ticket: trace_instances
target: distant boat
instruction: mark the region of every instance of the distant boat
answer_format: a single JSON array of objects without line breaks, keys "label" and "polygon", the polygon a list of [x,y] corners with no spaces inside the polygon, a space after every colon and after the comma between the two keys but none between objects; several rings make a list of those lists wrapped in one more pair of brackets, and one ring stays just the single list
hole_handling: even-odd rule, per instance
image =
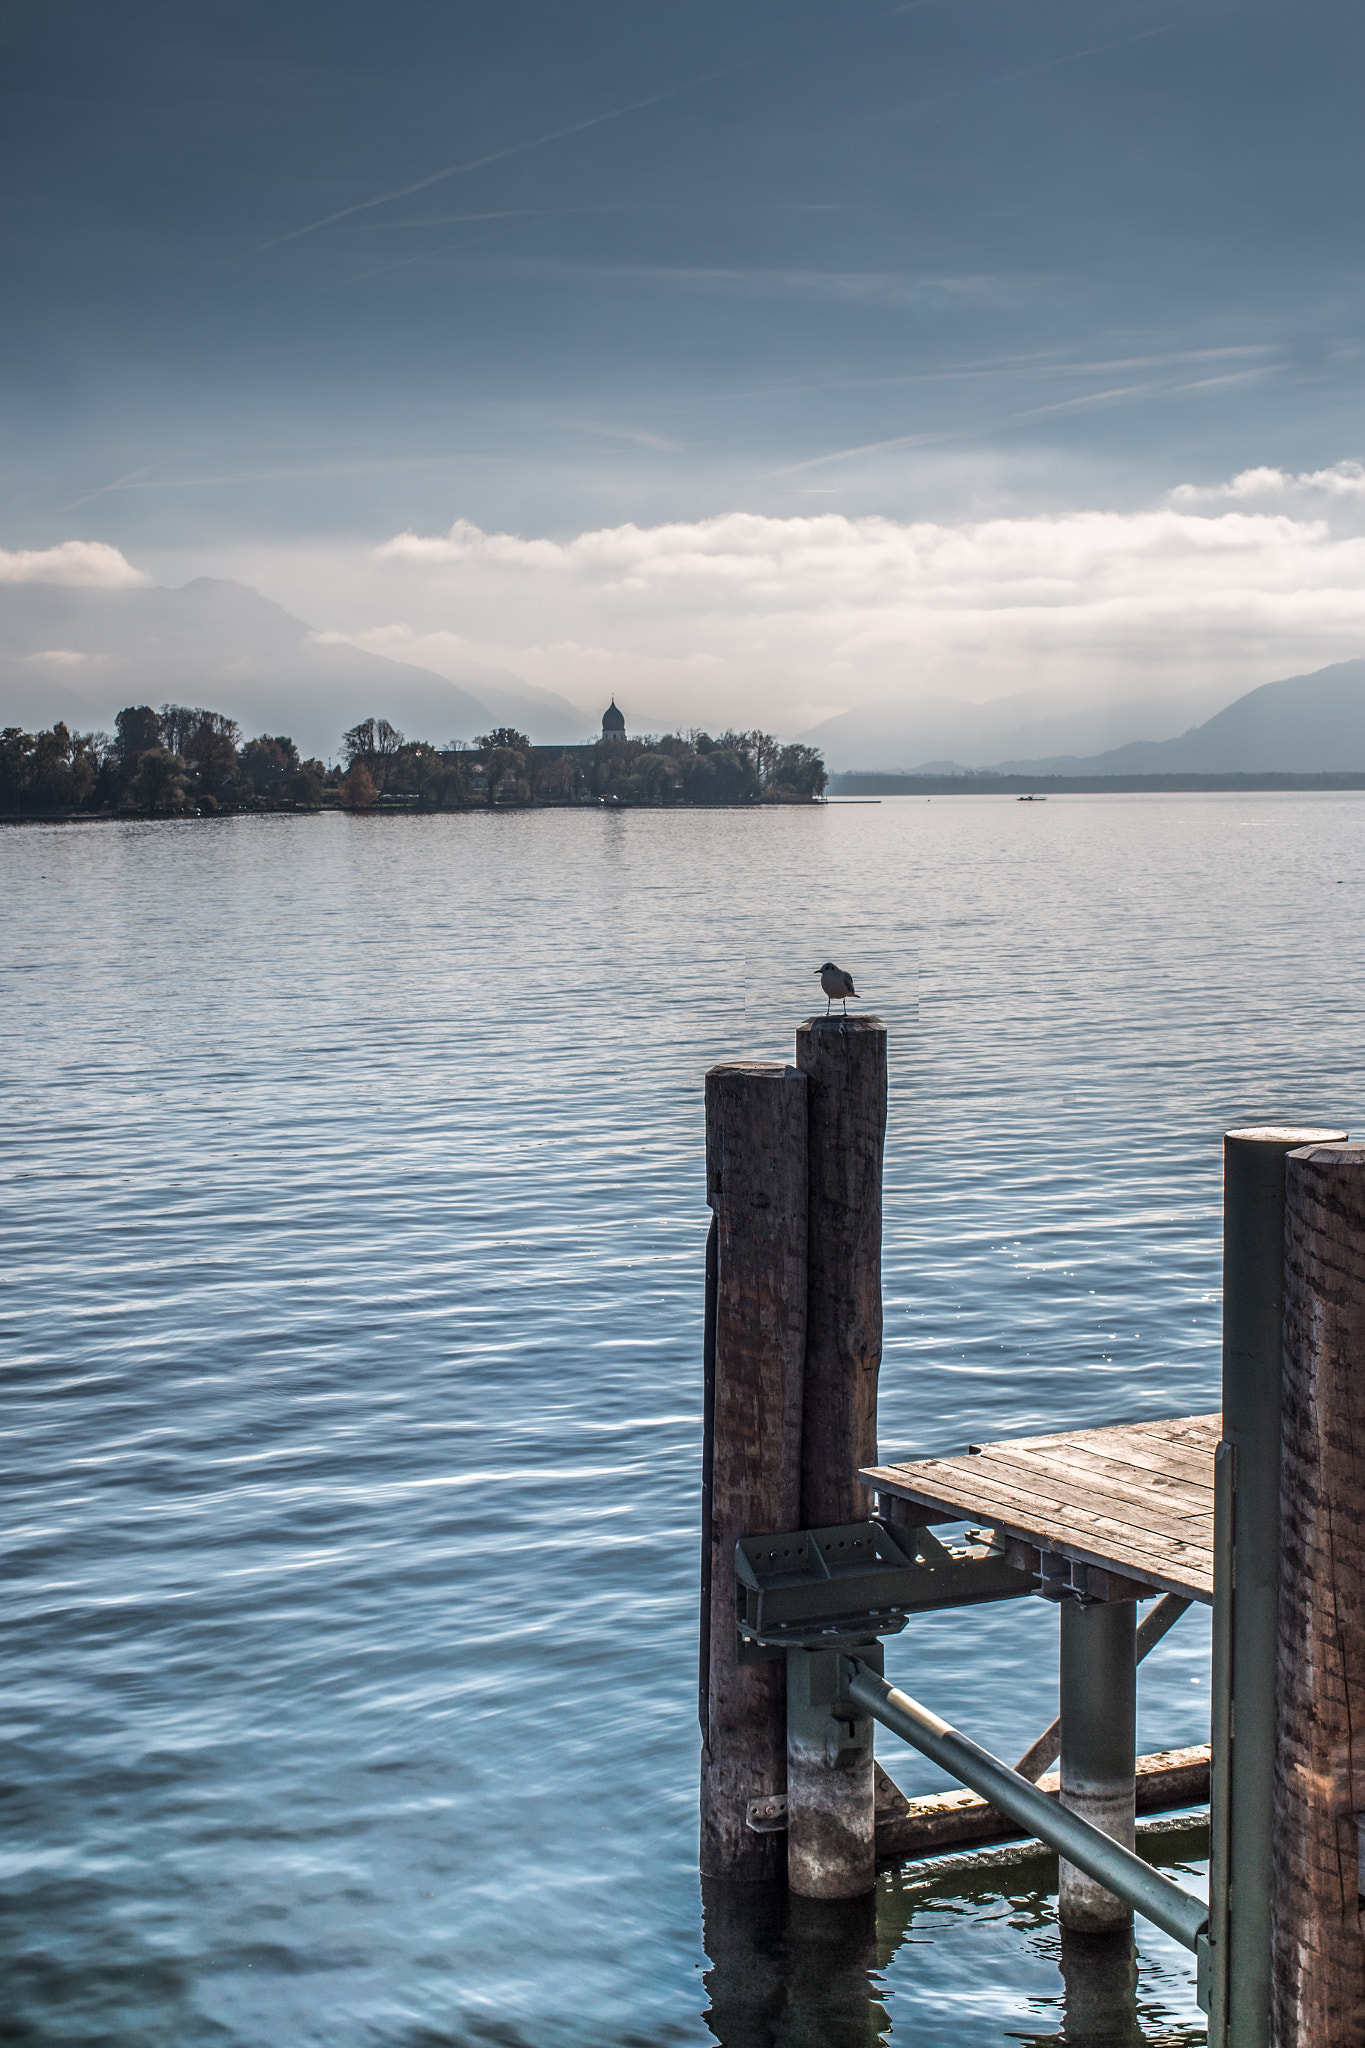
[{"label": "distant boat", "polygon": [[1017,801],[1024,802],[1047,801],[1046,797],[1033,794],[1018,796]]}]

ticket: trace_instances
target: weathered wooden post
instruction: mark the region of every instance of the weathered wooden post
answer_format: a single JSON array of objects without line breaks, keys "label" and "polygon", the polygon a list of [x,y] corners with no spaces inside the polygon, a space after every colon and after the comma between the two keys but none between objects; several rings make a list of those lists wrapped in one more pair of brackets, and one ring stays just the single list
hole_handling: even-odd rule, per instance
[{"label": "weathered wooden post", "polygon": [[707,1876],[763,1881],[781,1875],[784,1837],[747,1826],[750,1802],[782,1793],[786,1783],[785,1672],[781,1661],[738,1663],[734,1579],[735,1544],[742,1535],[795,1529],[799,1517],[802,1380],[807,1315],[807,1081],[795,1068],[778,1064],[745,1062],[716,1066],[706,1076],[707,1198],[714,1212],[714,1243],[708,1254],[707,1380],[703,1491],[701,1870]]},{"label": "weathered wooden post", "polygon": [[1270,2038],[1272,1811],[1276,1645],[1280,1558],[1281,1387],[1284,1332],[1285,1160],[1303,1145],[1343,1142],[1346,1133],[1295,1127],[1250,1127],[1227,1132],[1224,1151],[1223,1441],[1215,1465],[1215,1570],[1213,1639],[1210,1900],[1210,2048],[1266,2048]]},{"label": "weathered wooden post", "polygon": [[797,1068],[808,1077],[809,1186],[808,1301],[802,1423],[801,1527],[823,1527],[866,1519],[869,1503],[858,1469],[877,1463],[876,1403],[882,1344],[882,1173],[887,1104],[887,1032],[880,1018],[812,1018],[796,1033]]},{"label": "weathered wooden post", "polygon": [[[1136,1601],[1069,1601],[1062,1602],[1060,1617],[1060,1802],[1130,1850],[1135,1844],[1136,1682]],[[1063,1927],[1081,1933],[1111,1933],[1132,1925],[1132,1908],[1063,1857],[1059,1863],[1059,1918]]]},{"label": "weathered wooden post", "polygon": [[1281,1550],[1274,1771],[1272,2040],[1277,2048],[1346,2048],[1365,2039],[1365,1949],[1358,1902],[1360,1860],[1358,1816],[1365,1811],[1365,1145],[1319,1143],[1291,1153],[1286,1163],[1284,1349],[1280,1528]]},{"label": "weathered wooden post", "polygon": [[[882,1340],[881,1248],[883,1155],[887,1099],[886,1028],[879,1018],[812,1018],[797,1031],[797,1065],[808,1081],[809,1204],[806,1345],[802,1403],[800,1527],[827,1528],[867,1519],[870,1505],[857,1473],[876,1461],[876,1404]],[[875,1807],[872,1721],[840,1696],[839,1659],[829,1652],[789,1653],[787,1859],[789,1885],[798,1896],[817,1899],[855,1898],[875,1886]],[[880,1667],[879,1647],[864,1653]]]}]

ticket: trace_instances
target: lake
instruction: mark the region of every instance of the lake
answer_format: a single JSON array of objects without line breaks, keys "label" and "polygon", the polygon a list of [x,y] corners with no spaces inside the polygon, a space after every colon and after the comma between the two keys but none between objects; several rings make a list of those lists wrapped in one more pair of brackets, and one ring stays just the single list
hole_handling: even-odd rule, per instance
[{"label": "lake", "polygon": [[[696,1868],[696,1611],[706,1066],[732,1054],[787,1058],[825,957],[844,963],[890,1031],[882,1451],[925,1454],[987,1437],[1211,1409],[1219,1397],[1220,1132],[1233,1123],[1305,1121],[1361,1130],[1365,797],[1266,794],[914,800],[807,810],[298,817],[12,828],[3,832],[7,1496],[0,1934],[8,2039],[17,2043],[557,2048],[875,2042],[942,2048],[1056,2038],[1063,1994],[1046,1866],[953,1891],[881,1880],[876,1944],[820,1950],[775,1923],[704,1934]],[[1055,1609],[1029,1601],[923,1619],[888,1646],[887,1673],[991,1747],[1015,1756],[1055,1713]],[[1141,1668],[1139,1741],[1146,1750],[1208,1739],[1207,1618],[1193,1610]],[[1201,2041],[1191,1957],[1141,1928],[1138,2039]],[[879,1733],[879,1754],[907,1790],[946,1781]]]}]

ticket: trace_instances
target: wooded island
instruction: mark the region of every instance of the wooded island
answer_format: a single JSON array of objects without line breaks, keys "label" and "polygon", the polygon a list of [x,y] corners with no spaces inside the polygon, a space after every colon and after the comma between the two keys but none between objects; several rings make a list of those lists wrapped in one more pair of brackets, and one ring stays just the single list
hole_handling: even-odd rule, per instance
[{"label": "wooded island", "polygon": [[409,740],[386,720],[370,716],[343,734],[339,765],[302,757],[291,736],[264,734],[243,741],[235,720],[212,710],[170,703],[127,707],[116,716],[115,733],[73,733],[60,721],[41,733],[8,726],[0,732],[0,817],[164,816],[335,808],[356,812],[596,805],[659,807],[810,803],[821,796],[828,777],[819,751],[756,730],[634,736],[608,729],[598,741],[581,745],[537,745],[511,726],[496,727],[469,746]]}]

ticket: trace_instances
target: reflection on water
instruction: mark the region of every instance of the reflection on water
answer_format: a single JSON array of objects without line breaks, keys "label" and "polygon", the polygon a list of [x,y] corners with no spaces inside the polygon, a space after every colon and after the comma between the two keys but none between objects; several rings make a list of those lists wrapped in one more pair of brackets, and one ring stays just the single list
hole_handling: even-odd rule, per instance
[{"label": "reflection on water", "polygon": [[[989,2003],[991,1970],[1012,1947],[1011,1985],[1031,1977],[1031,2022],[1010,2030],[1010,2038],[1031,2048],[1191,2048],[1205,2037],[1202,2016],[1173,2026],[1167,1976],[1180,1952],[1145,1938],[1142,1962],[1132,1933],[1078,1936],[1056,1926],[1056,1858],[1043,1851],[1006,1858],[953,1859],[950,1874],[935,1877],[932,1862],[882,1871],[876,1892],[859,1901],[821,1902],[791,1898],[782,1886],[740,1885],[706,1878],[702,1883],[704,1942],[711,1965],[704,1980],[712,2002],[704,2017],[720,2048],[869,2048],[899,2037],[900,2005],[913,2001],[915,2040],[947,2044],[975,2038],[971,2013],[978,2007],[963,1980],[974,1968],[944,1971],[930,1962],[949,1922],[977,1951],[976,1971]],[[1201,1877],[1188,1858],[1207,1854],[1207,1828],[1145,1834],[1141,1853],[1197,1891]]]},{"label": "reflection on water", "polygon": [[704,2018],[723,2048],[873,2048],[890,2024],[887,2013],[875,2000],[873,1984],[878,1958],[878,1894],[850,1901],[812,1901],[791,1897],[781,1885],[741,1885],[710,1878],[702,1880],[705,1946],[713,1966],[704,1978],[712,2003]]},{"label": "reflection on water", "polygon": [[[852,1935],[790,1953],[790,1925],[735,1937],[745,1967],[705,1988],[696,1856],[696,1591],[703,1242],[702,1073],[727,1054],[788,1058],[822,958],[846,963],[891,1033],[881,1434],[887,1453],[1213,1406],[1218,1382],[1219,1132],[1233,1122],[1361,1119],[1365,799],[1349,796],[911,801],[809,812],[274,819],[4,830],[0,1096],[4,1103],[6,1496],[0,1743],[0,1972],[13,2039],[76,2048],[634,2048],[706,2048],[703,2013],[908,2048],[995,2048],[1061,2027],[1060,1954],[1045,1889],[938,1893],[883,1879],[874,1963]],[[1018,1755],[1056,1713],[1056,1612],[1023,1601],[922,1619],[887,1648],[888,1676],[1000,1754]],[[1207,1617],[1192,1611],[1142,1666],[1138,1735],[1147,1750],[1207,1739]],[[1140,1931],[1139,2017],[1149,2041],[1197,2038],[1190,1958]],[[883,1762],[913,1792],[943,1782],[921,1758],[883,1744]]]}]

